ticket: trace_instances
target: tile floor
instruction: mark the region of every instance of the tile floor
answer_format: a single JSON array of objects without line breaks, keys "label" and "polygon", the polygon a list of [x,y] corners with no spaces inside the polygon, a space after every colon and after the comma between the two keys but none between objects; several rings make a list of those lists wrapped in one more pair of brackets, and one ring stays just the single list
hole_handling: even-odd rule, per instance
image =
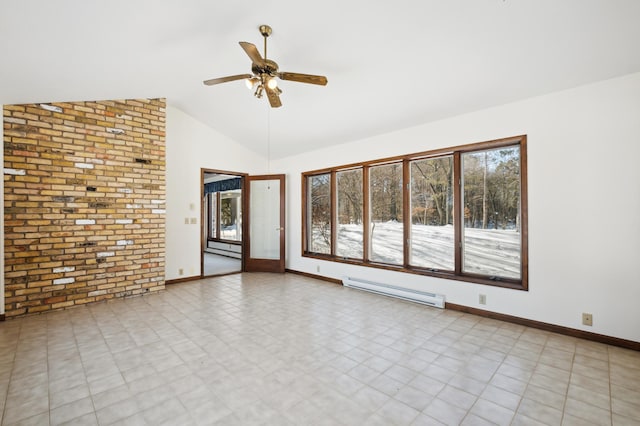
[{"label": "tile floor", "polygon": [[232,425],[428,425],[451,424],[478,425],[623,425],[640,424],[640,353],[465,314],[418,305],[289,274],[239,274],[170,286],[162,293],[0,322],[0,400],[3,425],[110,425],[211,424]]},{"label": "tile floor", "polygon": [[204,259],[204,276],[220,275],[239,272],[242,270],[241,260],[215,254],[205,252],[203,253]]}]

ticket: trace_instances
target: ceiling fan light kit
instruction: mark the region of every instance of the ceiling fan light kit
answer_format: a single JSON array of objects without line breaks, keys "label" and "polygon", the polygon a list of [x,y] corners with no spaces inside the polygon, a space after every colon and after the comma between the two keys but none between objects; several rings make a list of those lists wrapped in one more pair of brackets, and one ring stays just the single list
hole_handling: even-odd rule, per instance
[{"label": "ceiling fan light kit", "polygon": [[254,90],[254,97],[261,98],[266,91],[266,93],[271,107],[276,108],[282,105],[280,98],[282,91],[278,86],[278,79],[325,86],[328,79],[324,76],[285,72],[280,72],[278,65],[274,60],[267,59],[267,38],[271,35],[272,31],[271,27],[267,25],[260,25],[259,30],[264,39],[264,58],[259,52],[255,45],[247,42],[239,42],[240,45],[252,61],[251,69],[253,74],[243,74],[206,80],[204,82],[205,85],[213,85],[238,80],[244,79],[247,86],[250,90]]}]

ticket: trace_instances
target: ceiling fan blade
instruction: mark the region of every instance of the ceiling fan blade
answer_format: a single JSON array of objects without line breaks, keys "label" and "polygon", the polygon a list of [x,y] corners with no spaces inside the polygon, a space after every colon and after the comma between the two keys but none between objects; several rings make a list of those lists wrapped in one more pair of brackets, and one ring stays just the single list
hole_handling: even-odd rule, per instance
[{"label": "ceiling fan blade", "polygon": [[267,96],[271,107],[276,108],[277,108],[283,105],[282,104],[277,89],[271,89],[267,86],[265,86]]},{"label": "ceiling fan blade", "polygon": [[277,75],[283,80],[287,80],[305,83],[320,85],[326,85],[328,81],[325,76],[312,75],[286,72],[282,72]]},{"label": "ceiling fan blade", "polygon": [[253,77],[253,75],[249,74],[240,74],[242,75],[237,75],[218,78],[210,79],[203,82],[204,84],[209,86],[226,82],[232,81],[249,78]]},{"label": "ceiling fan blade", "polygon": [[238,42],[250,58],[254,64],[264,66],[264,61],[255,45],[247,42]]}]

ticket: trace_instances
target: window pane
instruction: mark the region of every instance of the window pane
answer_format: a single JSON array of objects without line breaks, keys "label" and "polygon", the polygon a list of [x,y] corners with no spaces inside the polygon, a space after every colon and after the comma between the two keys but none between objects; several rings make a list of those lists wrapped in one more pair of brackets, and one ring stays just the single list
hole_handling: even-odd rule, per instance
[{"label": "window pane", "polygon": [[250,248],[250,257],[256,259],[266,259],[275,260],[280,259],[280,237],[281,233],[280,224],[281,211],[280,210],[280,181],[278,178],[269,180],[253,180],[250,182],[249,221],[251,241]]},{"label": "window pane", "polygon": [[210,202],[209,205],[209,215],[211,220],[209,226],[211,227],[209,228],[210,234],[210,238],[218,238],[217,231],[217,225],[216,221],[217,211],[217,193],[209,193],[208,196]]},{"label": "window pane", "polygon": [[322,174],[324,175],[310,176],[307,178],[308,188],[307,187],[308,201],[307,212],[308,220],[307,228],[308,242],[308,252],[331,254],[331,174]]},{"label": "window pane", "polygon": [[371,219],[370,230],[370,238],[371,242],[370,259],[372,261],[399,265],[403,265],[403,229],[402,164],[396,163],[385,165],[370,167],[370,215]]},{"label": "window pane", "polygon": [[233,190],[220,192],[220,238],[227,240],[241,241],[242,228],[241,215],[241,190]]},{"label": "window pane", "polygon": [[411,183],[411,234],[410,265],[441,270],[454,270],[455,264],[453,214],[453,159],[451,155],[446,157],[434,158],[412,161],[410,169]]},{"label": "window pane", "polygon": [[517,279],[521,278],[520,178],[520,152],[518,146],[462,154],[464,224],[463,229],[463,272]]},{"label": "window pane", "polygon": [[336,172],[337,184],[337,198],[338,202],[337,207],[338,230],[336,255],[341,257],[363,259],[363,215],[362,211],[363,207],[363,180],[362,169],[355,170]]}]

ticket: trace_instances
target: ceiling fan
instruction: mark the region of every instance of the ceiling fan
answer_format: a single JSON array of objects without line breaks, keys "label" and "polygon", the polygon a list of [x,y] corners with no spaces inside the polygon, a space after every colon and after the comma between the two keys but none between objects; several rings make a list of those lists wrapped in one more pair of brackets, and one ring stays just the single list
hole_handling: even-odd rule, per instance
[{"label": "ceiling fan", "polygon": [[226,82],[244,79],[249,89],[255,89],[254,96],[260,99],[265,91],[271,107],[276,108],[282,105],[280,97],[282,90],[278,87],[277,78],[304,83],[314,84],[323,86],[327,84],[327,78],[323,76],[286,72],[280,72],[277,63],[267,58],[267,38],[272,34],[272,29],[267,25],[260,25],[259,30],[264,38],[264,57],[261,56],[255,45],[247,42],[238,42],[252,61],[252,65],[251,69],[253,74],[243,74],[205,80],[204,84],[209,86]]}]

